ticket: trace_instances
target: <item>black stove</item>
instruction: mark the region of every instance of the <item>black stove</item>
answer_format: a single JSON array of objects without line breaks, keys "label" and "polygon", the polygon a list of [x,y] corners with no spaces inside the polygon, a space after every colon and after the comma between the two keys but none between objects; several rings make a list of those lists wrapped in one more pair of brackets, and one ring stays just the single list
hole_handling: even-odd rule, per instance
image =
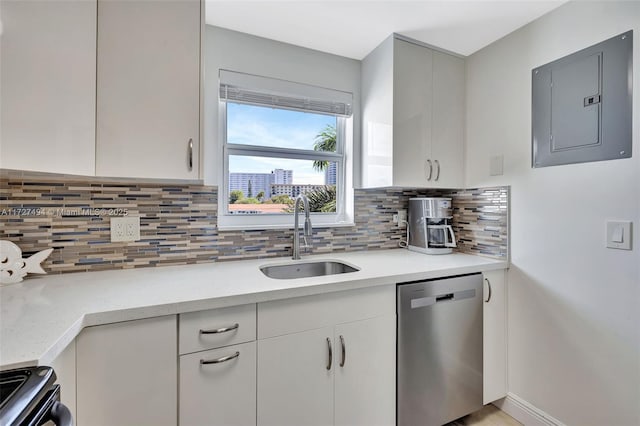
[{"label": "black stove", "polygon": [[49,425],[72,426],[73,422],[72,417],[67,407],[60,403],[60,390],[59,385],[55,384],[56,378],[54,370],[50,367],[32,367],[21,369],[9,370],[0,372],[0,425],[7,426],[32,426]]}]

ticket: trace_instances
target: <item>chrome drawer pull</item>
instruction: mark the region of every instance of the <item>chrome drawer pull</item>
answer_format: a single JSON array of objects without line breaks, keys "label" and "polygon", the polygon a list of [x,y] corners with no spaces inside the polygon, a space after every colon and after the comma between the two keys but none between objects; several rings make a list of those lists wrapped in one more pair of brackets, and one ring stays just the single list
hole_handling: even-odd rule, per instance
[{"label": "chrome drawer pull", "polygon": [[437,169],[435,180],[436,181],[440,180],[439,179],[440,173],[440,164],[438,160],[435,160],[435,162]]},{"label": "chrome drawer pull", "polygon": [[328,347],[328,362],[326,368],[328,370],[330,370],[332,366],[332,347],[330,338],[326,338],[327,343]]},{"label": "chrome drawer pull", "polygon": [[191,171],[193,170],[193,140],[191,137],[188,141],[188,170]]},{"label": "chrome drawer pull", "polygon": [[232,326],[215,329],[207,330],[200,329],[199,332],[201,334],[216,334],[223,333],[235,330],[239,328],[239,324],[237,323]]},{"label": "chrome drawer pull", "polygon": [[429,159],[427,159],[427,163],[429,167],[429,174],[427,178],[427,181],[431,181],[433,172],[433,165],[431,160]]},{"label": "chrome drawer pull", "polygon": [[341,334],[339,337],[341,344],[341,352],[342,358],[340,363],[340,367],[344,367],[346,360],[346,347],[345,343],[344,338]]},{"label": "chrome drawer pull", "polygon": [[207,360],[201,359],[200,362],[201,365],[205,365],[222,363],[239,357],[240,353],[239,351],[236,351],[235,354],[218,358],[217,359]]}]

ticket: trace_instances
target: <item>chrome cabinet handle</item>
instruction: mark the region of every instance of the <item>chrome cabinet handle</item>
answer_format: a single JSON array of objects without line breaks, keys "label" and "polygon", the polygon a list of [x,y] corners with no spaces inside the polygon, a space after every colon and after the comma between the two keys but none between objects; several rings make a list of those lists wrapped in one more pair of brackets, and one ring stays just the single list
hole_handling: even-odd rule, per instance
[{"label": "chrome cabinet handle", "polygon": [[437,181],[439,180],[440,172],[440,165],[439,160],[435,160],[436,168],[437,166],[436,176],[434,180]]},{"label": "chrome cabinet handle", "polygon": [[231,326],[215,329],[206,330],[202,329],[198,330],[200,334],[216,334],[223,333],[235,330],[239,328],[239,324],[237,323]]},{"label": "chrome cabinet handle", "polygon": [[228,356],[221,357],[216,359],[208,360],[201,359],[200,362],[201,365],[205,365],[222,363],[239,357],[240,353],[241,352],[237,351],[233,354]]},{"label": "chrome cabinet handle", "polygon": [[487,299],[483,302],[487,303],[491,300],[492,294],[492,290],[491,285],[489,279],[485,278],[483,279],[487,282],[488,288],[488,294]]},{"label": "chrome cabinet handle", "polygon": [[339,336],[339,337],[341,345],[341,352],[342,358],[340,363],[340,367],[344,367],[346,360],[346,348],[344,339],[342,335]]},{"label": "chrome cabinet handle", "polygon": [[188,143],[188,170],[191,171],[193,170],[193,139],[191,138],[189,138]]},{"label": "chrome cabinet handle", "polygon": [[427,178],[427,181],[430,181],[432,179],[433,169],[432,161],[429,159],[427,159],[427,163],[429,167],[429,174]]},{"label": "chrome cabinet handle", "polygon": [[330,370],[332,366],[332,347],[330,338],[326,338],[327,343],[328,347],[328,362],[325,369]]}]

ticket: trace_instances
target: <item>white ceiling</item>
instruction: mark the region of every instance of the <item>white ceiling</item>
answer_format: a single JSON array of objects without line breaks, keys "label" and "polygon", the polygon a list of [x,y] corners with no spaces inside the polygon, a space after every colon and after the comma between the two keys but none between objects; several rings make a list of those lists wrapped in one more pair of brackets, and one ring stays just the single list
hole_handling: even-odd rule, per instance
[{"label": "white ceiling", "polygon": [[391,33],[395,32],[462,55],[469,55],[520,27],[563,4],[567,0],[504,0],[500,1],[474,0],[407,1],[403,0],[372,1],[364,0],[347,1],[335,0],[314,1],[294,0],[284,1],[206,0],[206,22],[209,24],[359,60],[363,58]]}]

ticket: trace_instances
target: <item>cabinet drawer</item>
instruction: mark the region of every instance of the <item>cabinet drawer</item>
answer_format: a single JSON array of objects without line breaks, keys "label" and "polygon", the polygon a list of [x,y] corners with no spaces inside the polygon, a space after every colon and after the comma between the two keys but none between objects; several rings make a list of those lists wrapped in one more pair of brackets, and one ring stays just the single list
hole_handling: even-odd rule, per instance
[{"label": "cabinet drawer", "polygon": [[390,314],[395,314],[395,285],[385,285],[368,288],[345,291],[340,291],[319,295],[309,296],[266,302],[258,304],[258,338],[262,339],[354,321]]},{"label": "cabinet drawer", "polygon": [[179,353],[183,354],[222,347],[250,341],[256,339],[256,304],[238,306],[181,314],[179,321]]},{"label": "cabinet drawer", "polygon": [[[203,352],[180,356],[180,402],[179,425],[184,426],[198,426],[202,425],[217,426],[247,426],[256,424],[256,341]],[[208,364],[201,364],[201,360],[208,361],[217,360],[220,362]]]}]

